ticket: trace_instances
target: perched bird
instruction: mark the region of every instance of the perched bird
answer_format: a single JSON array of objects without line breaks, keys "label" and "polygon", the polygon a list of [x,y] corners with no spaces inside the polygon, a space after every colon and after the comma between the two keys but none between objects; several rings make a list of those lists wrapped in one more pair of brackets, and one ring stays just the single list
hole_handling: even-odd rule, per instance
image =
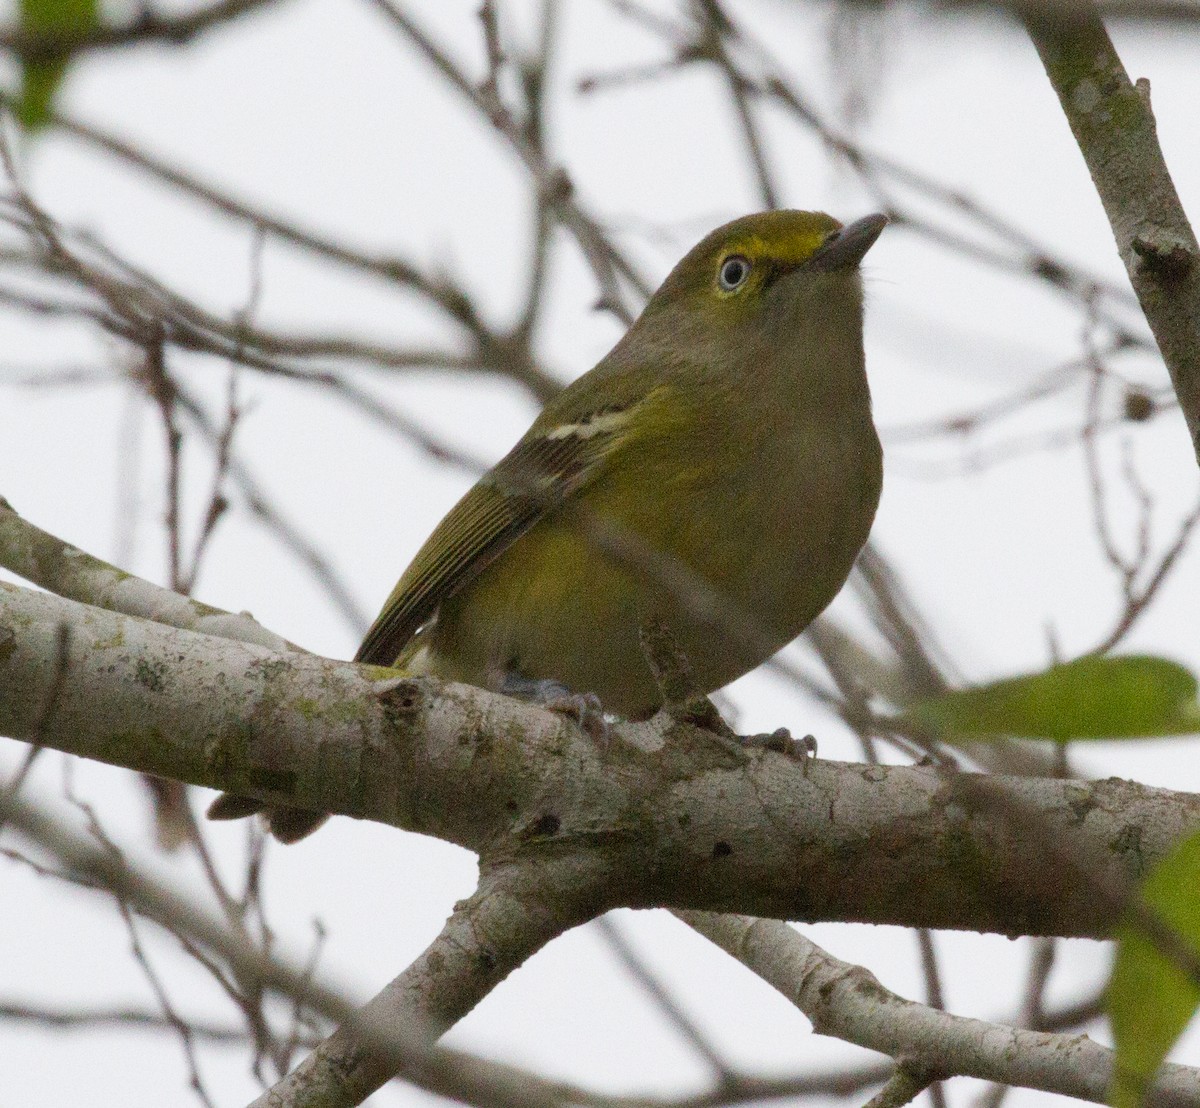
[{"label": "perched bird", "polygon": [[[710,233],[679,262],[612,352],[550,402],[516,446],[451,509],[405,571],[361,645],[355,659],[509,692],[594,694],[607,712],[636,720],[659,708],[662,698],[638,637],[651,620],[666,627],[702,691],[714,691],[755,667],[798,635],[838,592],[870,530],[882,486],[881,455],[864,367],[861,261],[888,221],[876,214],[845,226],[823,213],[772,211],[740,218]],[[271,811],[272,830],[287,842],[306,835],[323,818],[315,812]],[[217,801],[215,816],[244,815],[262,805],[230,796]]]}]

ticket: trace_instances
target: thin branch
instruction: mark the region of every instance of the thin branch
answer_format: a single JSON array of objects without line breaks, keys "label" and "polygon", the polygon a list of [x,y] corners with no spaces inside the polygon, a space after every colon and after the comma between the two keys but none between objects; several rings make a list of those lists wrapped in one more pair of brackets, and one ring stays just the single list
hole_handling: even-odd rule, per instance
[{"label": "thin branch", "polygon": [[1165,550],[1143,585],[1127,599],[1126,605],[1108,636],[1093,650],[1097,653],[1107,653],[1122,641],[1137,621],[1149,608],[1150,604],[1169,576],[1200,524],[1200,500],[1180,523],[1174,539]]},{"label": "thin branch", "polygon": [[700,31],[696,45],[688,50],[686,59],[681,55],[681,61],[704,60],[712,62],[723,76],[754,173],[761,205],[767,209],[779,208],[779,197],[768,162],[765,144],[750,101],[751,95],[757,92],[732,62],[725,48],[724,37],[733,30],[715,0],[695,0],[695,8],[700,21]]},{"label": "thin branch", "polygon": [[[888,1085],[897,1084],[889,1099],[887,1087],[875,1099],[881,1102],[879,1108],[891,1103],[903,1104],[916,1097],[921,1091],[928,1090],[933,1108],[947,1108],[947,1104],[944,1083],[937,1079],[938,1075],[930,1071],[909,1067],[901,1062]],[[922,971],[926,987],[926,1002],[929,1007],[938,1010],[946,1010],[941,971],[938,961],[933,932],[927,928],[918,928],[916,932]]]},{"label": "thin branch", "polygon": [[[344,243],[235,196],[95,126],[52,112],[48,124],[186,194],[196,198],[228,217],[248,225],[275,239],[353,270],[401,285],[417,294],[466,331],[476,348],[472,357],[436,350],[406,350],[343,337],[273,337],[265,332],[244,330],[242,340],[269,353],[303,356],[342,356],[400,368],[429,365],[465,370],[480,366],[523,384],[541,401],[559,391],[561,384],[532,361],[517,357],[517,349],[504,334],[494,331],[480,317],[467,293],[443,274],[434,276],[423,273],[416,264],[396,254],[373,253]],[[8,102],[0,93],[0,104]]]},{"label": "thin branch", "polygon": [[173,46],[185,45],[209,30],[271,5],[277,0],[218,0],[183,14],[167,15],[146,6],[139,7],[132,19],[125,23],[103,24],[80,30],[52,31],[14,27],[0,28],[0,48],[11,51],[27,63],[53,61],[84,52],[115,49],[157,43]]},{"label": "thin branch", "polygon": [[177,396],[174,382],[167,369],[162,328],[151,326],[146,336],[143,358],[135,376],[155,405],[163,428],[166,457],[165,478],[165,523],[168,549],[168,586],[175,592],[188,592],[182,585],[182,526],[180,501],[182,480],[182,435],[178,426]]},{"label": "thin branch", "polygon": [[[231,482],[238,488],[249,510],[309,572],[322,588],[344,620],[356,634],[363,634],[370,621],[370,617],[344,583],[342,575],[336,571],[330,558],[280,509],[254,476],[247,464],[235,457],[230,459],[227,469]],[[177,397],[181,408],[194,423],[208,442],[219,449],[221,432],[197,401],[181,389],[177,389]]]},{"label": "thin branch", "polygon": [[215,1108],[215,1104],[209,1095],[203,1081],[195,1048],[194,1035],[189,1022],[179,1015],[161,979],[142,944],[137,924],[129,908],[120,895],[116,893],[118,908],[127,930],[133,955],[157,1000],[164,1019],[174,1031],[179,1041],[188,1070],[190,1086],[205,1108]]},{"label": "thin branch", "polygon": [[[11,999],[0,1000],[0,1021],[7,1020],[57,1031],[90,1031],[96,1029],[175,1031],[174,1025],[159,1011],[130,1007],[56,1007],[37,1000],[17,1000]],[[190,1016],[185,1018],[190,1032],[195,1039],[222,1045],[246,1045],[250,1036],[244,1027],[211,1023]]]},{"label": "thin branch", "polygon": [[300,649],[262,626],[245,613],[235,615],[171,591],[122,570],[37,527],[21,516],[0,496],[0,566],[42,588],[69,599],[132,616],[156,620],[168,626],[193,629],[203,633],[247,643],[255,643],[280,650]]},{"label": "thin branch", "polygon": [[577,201],[573,184],[565,171],[548,160],[544,151],[533,146],[520,128],[512,125],[501,126],[504,116],[498,116],[496,105],[405,11],[390,0],[369,0],[425,58],[445,80],[491,123],[519,157],[548,205],[562,224],[575,238],[593,271],[601,290],[600,306],[611,311],[626,324],[632,323],[633,314],[624,304],[619,282],[629,283],[642,301],[649,298],[652,289],[627,258],[613,246],[597,222]]},{"label": "thin branch", "polygon": [[[677,911],[682,920],[748,966],[800,1008],[813,1022],[814,1030],[890,1055],[928,1074],[971,1076],[1070,1096],[1104,1105],[1113,1066],[1113,1052],[1082,1036],[1067,1036],[1029,1031],[952,1015],[906,1000],[884,988],[866,969],[836,959],[785,923],[732,915]],[[1147,1103],[1159,1106],[1200,1104],[1200,1071],[1189,1067],[1164,1066]]]},{"label": "thin branch", "polygon": [[[71,829],[23,797],[0,795],[0,817],[7,817],[10,826],[58,860],[64,872],[52,874],[117,897],[135,913],[164,927],[167,932],[220,956],[241,974],[259,979],[266,990],[288,998],[303,996],[305,1005],[331,1022],[339,1022],[394,1069],[404,1068],[406,1079],[429,1091],[488,1108],[503,1104],[512,1108],[564,1108],[583,1101],[567,1086],[551,1083],[519,1069],[478,1059],[461,1051],[432,1046],[430,1032],[417,1013],[373,1023],[371,1007],[358,1013],[341,992],[313,979],[306,968],[291,965],[276,954],[268,956],[245,943],[243,937],[174,890],[130,866],[120,855]],[[476,988],[490,980],[489,967],[468,960],[468,968],[476,977]],[[479,952],[478,942],[468,942],[464,951]],[[479,918],[464,909],[459,919]],[[433,962],[441,948],[435,942]]]},{"label": "thin branch", "polygon": [[683,1009],[676,998],[648,967],[610,915],[604,915],[593,921],[592,928],[600,933],[617,959],[664,1017],[708,1064],[721,1086],[732,1086],[738,1084],[740,1076],[707,1035]]}]

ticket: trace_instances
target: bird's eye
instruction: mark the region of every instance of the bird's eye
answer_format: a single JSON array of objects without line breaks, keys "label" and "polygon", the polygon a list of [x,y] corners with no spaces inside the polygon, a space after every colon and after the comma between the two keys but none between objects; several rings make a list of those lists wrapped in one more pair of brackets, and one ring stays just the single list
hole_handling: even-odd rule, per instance
[{"label": "bird's eye", "polygon": [[751,272],[751,262],[742,255],[733,255],[726,258],[721,264],[718,276],[718,282],[721,289],[727,292],[734,292],[743,285]]}]

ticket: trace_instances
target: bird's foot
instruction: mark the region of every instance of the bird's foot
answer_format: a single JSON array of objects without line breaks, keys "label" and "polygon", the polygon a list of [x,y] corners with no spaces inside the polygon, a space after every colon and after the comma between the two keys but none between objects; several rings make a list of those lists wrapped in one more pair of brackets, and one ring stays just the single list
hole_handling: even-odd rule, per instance
[{"label": "bird's foot", "polygon": [[503,679],[500,692],[530,701],[574,720],[582,730],[605,748],[611,737],[611,726],[599,698],[594,693],[576,694],[560,682],[550,679],[534,680],[507,673]]},{"label": "bird's foot", "polygon": [[563,691],[565,692],[544,702],[545,707],[575,720],[579,727],[603,748],[607,748],[612,734],[611,724],[598,697],[595,693],[580,694]]}]

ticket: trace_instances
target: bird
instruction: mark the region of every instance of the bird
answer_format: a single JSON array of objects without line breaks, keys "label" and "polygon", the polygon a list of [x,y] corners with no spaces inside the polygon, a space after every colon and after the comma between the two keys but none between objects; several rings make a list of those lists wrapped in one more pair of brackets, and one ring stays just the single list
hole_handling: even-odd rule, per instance
[{"label": "bird", "polygon": [[[888,222],[880,213],[844,225],[823,212],[774,210],[741,217],[710,232],[676,265],[614,348],[594,367],[550,400],[518,443],[453,506],[405,570],[355,654],[355,660],[565,705],[589,698],[612,716],[644,720],[662,706],[662,695],[639,638],[652,622],[665,627],[700,693],[714,692],[757,666],[800,634],[838,593],[871,529],[882,488],[882,452],[872,415],[863,344],[862,260]],[[265,809],[275,837],[294,842],[319,826],[324,814],[222,796],[209,812],[218,819]]]}]

